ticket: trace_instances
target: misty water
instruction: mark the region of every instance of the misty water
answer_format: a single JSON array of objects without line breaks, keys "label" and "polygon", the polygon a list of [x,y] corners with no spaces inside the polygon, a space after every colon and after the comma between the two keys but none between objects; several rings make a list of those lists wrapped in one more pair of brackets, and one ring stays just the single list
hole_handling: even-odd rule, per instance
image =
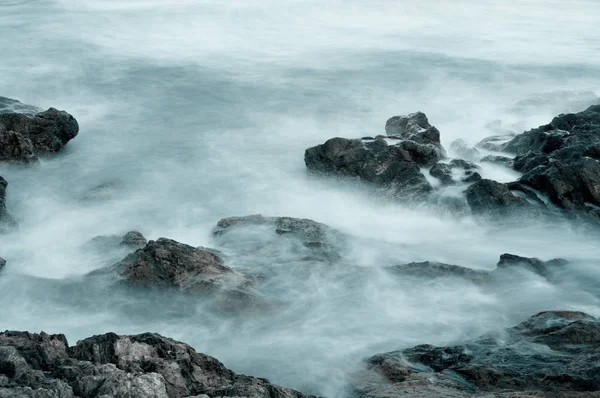
[{"label": "misty water", "polygon": [[[600,92],[600,1],[527,0],[517,3],[500,0],[419,1],[291,0],[202,1],[114,0],[0,0],[0,94],[45,109],[51,106],[71,112],[80,123],[80,134],[56,157],[42,160],[40,168],[0,167],[0,174],[9,182],[7,206],[21,228],[0,240],[0,254],[9,263],[0,276],[0,329],[65,333],[71,342],[108,331],[125,334],[153,331],[175,338],[219,359],[230,368],[306,392],[334,397],[343,395],[348,376],[369,355],[423,343],[451,344],[512,325],[537,312],[552,309],[580,310],[600,317],[600,231],[573,221],[541,219],[519,223],[499,224],[444,213],[426,206],[408,207],[348,183],[308,176],[303,160],[304,150],[335,136],[359,137],[383,134],[385,121],[392,116],[422,110],[439,130],[445,148],[457,137],[472,145],[500,130],[522,131],[549,122],[557,113],[583,110]],[[226,263],[233,267],[274,270],[276,276],[261,293],[287,304],[274,314],[230,318],[211,313],[199,302],[182,302],[183,314],[164,316],[178,303],[107,293],[101,288],[72,292],[67,284],[111,260],[81,246],[97,235],[121,234],[137,228],[149,239],[167,237],[196,246],[216,247],[231,255]],[[211,231],[221,217],[255,214],[311,218],[354,237],[345,254],[349,266],[301,268],[283,248],[269,255],[237,257],[213,239]],[[502,252],[544,259],[562,257],[572,261],[563,282],[556,284],[526,272],[492,291],[461,281],[420,281],[391,277],[380,268],[425,259],[491,271]],[[482,175],[502,181],[514,180],[519,174],[487,165]],[[251,244],[268,238],[258,232],[239,240]],[[356,265],[370,271],[357,274]]]}]

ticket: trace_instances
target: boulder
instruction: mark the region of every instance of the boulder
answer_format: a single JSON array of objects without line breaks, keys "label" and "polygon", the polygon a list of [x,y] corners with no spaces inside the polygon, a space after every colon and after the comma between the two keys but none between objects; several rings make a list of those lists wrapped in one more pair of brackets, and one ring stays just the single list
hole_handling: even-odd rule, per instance
[{"label": "boulder", "polygon": [[468,187],[465,191],[465,197],[473,213],[480,215],[496,215],[507,214],[516,210],[522,210],[528,208],[528,202],[524,199],[513,194],[507,185],[488,179],[481,179]]},{"label": "boulder", "polygon": [[218,291],[224,289],[235,289],[247,286],[250,281],[242,275],[223,264],[223,260],[214,254],[170,239],[161,238],[155,241],[149,241],[146,246],[129,255],[120,262],[111,267],[131,285],[150,288],[174,289],[192,294],[204,294]]},{"label": "boulder", "polygon": [[141,248],[145,246],[148,242],[146,238],[138,231],[128,231],[123,237],[120,244],[123,245],[134,248]]},{"label": "boulder", "polygon": [[446,163],[436,163],[429,171],[430,175],[438,179],[442,184],[447,185],[451,184],[454,182],[452,174],[452,169],[450,165]]},{"label": "boulder", "polygon": [[487,155],[483,157],[482,157],[480,161],[482,162],[491,163],[511,168],[513,168],[514,163],[513,159],[505,156],[493,155]]},{"label": "boulder", "polygon": [[25,108],[13,104],[4,108],[13,111],[4,113],[0,112],[0,161],[27,163],[35,162],[38,156],[42,156],[59,152],[69,141],[77,136],[79,129],[76,119],[67,112],[51,108],[45,111],[32,114],[30,108],[26,108],[27,112],[23,113],[17,112]]},{"label": "boulder", "polygon": [[186,344],[153,333],[125,336],[110,333],[86,338],[70,348],[64,335],[33,334],[25,332],[8,332],[0,333],[0,393],[2,397],[103,398],[107,397],[152,398],[175,398],[195,396],[268,398],[302,398],[306,396],[294,390],[274,385],[267,380],[234,373],[213,357],[199,353]]},{"label": "boulder", "polygon": [[521,267],[540,275],[545,277],[549,277],[551,273],[550,267],[544,262],[537,258],[531,258],[523,257],[516,255],[505,253],[500,256],[500,260],[497,264],[497,270],[505,269],[509,269],[515,267]]},{"label": "boulder", "polygon": [[390,267],[387,270],[393,274],[401,276],[410,276],[429,279],[446,278],[456,278],[465,279],[477,283],[485,283],[490,282],[491,276],[490,272],[475,270],[461,266],[428,261],[416,262]]},{"label": "boulder", "polygon": [[444,163],[440,162],[433,165],[429,172],[430,175],[440,180],[443,185],[449,185],[457,182],[455,178],[460,182],[472,183],[481,179],[481,175],[475,171],[481,168],[474,163],[461,159],[453,159],[448,163]]},{"label": "boulder", "polygon": [[412,397],[439,396],[450,397],[518,396],[527,390],[528,396],[550,397],[567,396],[591,396],[600,390],[600,367],[598,360],[600,353],[600,323],[594,317],[580,312],[558,311],[550,311],[540,313],[501,334],[488,334],[466,344],[446,347],[423,345],[408,349],[377,355],[365,360],[365,373],[356,378],[356,391],[360,396],[373,397],[393,396]]},{"label": "boulder", "polygon": [[366,137],[362,139],[333,138],[320,145],[305,150],[305,163],[308,170],[313,173],[341,177],[354,177],[373,186],[390,196],[403,200],[411,200],[420,202],[430,194],[433,189],[419,169],[423,167],[430,167],[445,157],[445,152],[440,143],[439,132],[436,128],[430,125],[425,114],[420,112],[405,116],[395,116],[386,122],[386,136]]},{"label": "boulder", "polygon": [[6,191],[8,183],[4,178],[0,176],[0,233],[5,233],[11,231],[18,225],[14,219],[10,214],[7,209],[6,204]]}]

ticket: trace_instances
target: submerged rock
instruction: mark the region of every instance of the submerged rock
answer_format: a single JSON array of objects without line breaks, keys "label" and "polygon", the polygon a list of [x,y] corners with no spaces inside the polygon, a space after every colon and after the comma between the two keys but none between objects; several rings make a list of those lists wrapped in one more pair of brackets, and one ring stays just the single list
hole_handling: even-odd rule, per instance
[{"label": "submerged rock", "polygon": [[356,388],[358,395],[366,397],[387,397],[391,396],[414,397],[439,396],[450,397],[519,396],[527,391],[528,396],[552,397],[567,396],[589,396],[600,389],[600,323],[592,316],[580,312],[550,311],[540,313],[515,327],[509,329],[502,335],[489,334],[463,345],[444,347],[422,345],[409,349],[377,355],[367,360],[365,373],[356,378]]},{"label": "submerged rock", "polygon": [[18,225],[12,216],[11,216],[6,207],[6,191],[8,183],[4,178],[0,176],[0,233],[8,232],[13,229]]},{"label": "submerged rock", "polygon": [[109,333],[84,339],[70,348],[64,335],[35,334],[24,332],[8,331],[0,334],[0,397],[101,398],[112,397],[147,398],[179,398],[195,396],[270,398],[302,398],[306,396],[297,391],[272,384],[265,379],[236,374],[214,358],[197,352],[186,344],[153,333],[125,336]]},{"label": "submerged rock", "polygon": [[441,263],[437,262],[426,261],[424,262],[416,262],[390,267],[387,270],[394,274],[404,276],[411,276],[430,279],[443,278],[448,278],[446,277],[465,279],[477,283],[486,283],[491,281],[491,272],[475,270],[461,266]]},{"label": "submerged rock", "polygon": [[[52,154],[60,151],[69,141],[77,136],[79,129],[78,123],[74,117],[65,111],[60,111],[54,108],[50,108],[46,111],[33,114],[29,112],[34,108],[26,108],[13,104],[4,107],[5,111],[0,113],[0,161],[27,163],[35,162],[38,156]],[[19,111],[25,109],[25,114]],[[11,112],[6,112],[7,108]]]},{"label": "submerged rock", "polygon": [[[260,248],[267,249],[271,246],[283,246],[284,250],[289,250],[294,254],[298,252],[300,260],[308,260],[330,262],[338,261],[341,257],[341,253],[345,242],[345,236],[338,231],[324,224],[308,219],[303,219],[288,217],[267,217],[258,214],[247,216],[225,218],[219,221],[212,233],[220,243],[236,247],[239,239],[236,233],[240,232],[244,235],[246,231],[263,229],[274,234],[274,236],[266,236],[257,247],[251,246],[250,250],[254,252]],[[233,240],[229,240],[229,235],[233,235]]]},{"label": "submerged rock", "polygon": [[6,261],[5,259],[0,257],[0,269],[1,269],[6,265]]},{"label": "submerged rock", "polygon": [[450,152],[462,158],[469,160],[475,160],[480,157],[480,153],[477,149],[469,147],[466,142],[462,139],[457,139],[450,144]]}]

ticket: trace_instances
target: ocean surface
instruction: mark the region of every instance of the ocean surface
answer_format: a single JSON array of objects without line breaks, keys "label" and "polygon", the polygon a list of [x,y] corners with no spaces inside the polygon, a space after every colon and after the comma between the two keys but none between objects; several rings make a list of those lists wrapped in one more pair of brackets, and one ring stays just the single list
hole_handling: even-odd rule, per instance
[{"label": "ocean surface", "polygon": [[[424,343],[449,344],[513,325],[538,311],[553,309],[580,310],[600,317],[600,231],[574,222],[541,219],[536,222],[501,224],[441,213],[428,207],[408,207],[343,182],[309,177],[303,162],[304,150],[333,137],[359,137],[383,134],[386,118],[423,110],[440,132],[445,147],[459,137],[471,145],[499,131],[521,132],[548,122],[558,113],[582,110],[600,95],[600,2],[596,0],[459,0],[455,1],[257,0],[162,0],[0,0],[0,94],[30,104],[67,110],[79,120],[80,134],[58,156],[43,160],[39,168],[0,167],[0,174],[9,181],[7,206],[20,225],[19,231],[0,239],[0,255],[9,262],[0,276],[0,329],[65,333],[71,343],[94,334],[157,332],[188,343],[198,351],[215,356],[230,368],[306,392],[333,397],[343,396],[348,377],[365,356]],[[420,286],[373,271],[368,278],[351,279],[349,272],[317,270],[301,277],[286,266],[286,252],[278,253],[275,266],[264,259],[251,262],[254,268],[279,266],[273,295],[291,303],[275,316],[228,319],[205,311],[201,305],[176,318],[161,316],[162,306],[128,312],[128,305],[144,307],[135,298],[71,291],[68,283],[105,264],[101,254],[88,252],[83,245],[97,235],[121,234],[137,228],[149,239],[167,237],[196,246],[215,247],[211,231],[221,217],[255,214],[311,218],[355,237],[350,254],[356,266],[375,267],[429,260],[491,271],[503,252],[544,259],[560,257],[572,260],[565,283],[553,284],[532,274],[522,275],[493,292],[461,282],[424,282]],[[483,176],[505,181],[516,179],[519,174],[489,166]]]}]

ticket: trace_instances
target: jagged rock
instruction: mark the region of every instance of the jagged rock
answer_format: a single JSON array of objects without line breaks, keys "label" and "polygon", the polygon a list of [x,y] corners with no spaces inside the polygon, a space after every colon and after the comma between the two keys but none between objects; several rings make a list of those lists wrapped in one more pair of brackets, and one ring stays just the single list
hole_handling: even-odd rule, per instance
[{"label": "jagged rock", "polygon": [[122,237],[121,245],[123,245],[135,248],[140,248],[145,246],[148,242],[146,238],[138,231],[129,231]]},{"label": "jagged rock", "polygon": [[13,217],[11,216],[6,207],[6,191],[8,183],[4,178],[0,176],[0,233],[5,233],[15,228],[17,224]]},{"label": "jagged rock", "polygon": [[165,238],[161,238],[155,241],[149,241],[145,247],[129,255],[120,262],[113,266],[117,273],[126,278],[129,283],[135,286],[158,288],[173,288],[191,294],[202,294],[214,292],[223,289],[234,289],[242,287],[250,282],[247,278],[224,265],[222,259],[212,253]]},{"label": "jagged rock", "polygon": [[524,199],[511,193],[507,185],[488,179],[482,179],[469,186],[465,191],[465,197],[471,209],[474,214],[491,214],[489,215],[506,214],[514,210],[523,210],[529,203]]},{"label": "jagged rock", "polygon": [[484,162],[491,163],[504,166],[511,168],[512,168],[514,164],[514,160],[511,158],[503,156],[495,155],[487,155],[485,156],[479,161]]},{"label": "jagged rock", "polygon": [[4,108],[10,108],[16,112],[0,113],[0,161],[6,161],[28,163],[36,161],[37,156],[47,155],[58,152],[72,139],[78,134],[79,128],[78,124],[74,117],[66,112],[51,108],[46,111],[37,113],[33,115],[29,111],[25,113],[18,113],[17,111],[24,108],[13,104]]},{"label": "jagged rock", "polygon": [[8,332],[0,333],[0,393],[2,397],[104,398],[109,397],[152,398],[179,398],[194,396],[267,398],[302,398],[306,396],[294,390],[272,384],[266,380],[237,374],[228,369],[215,358],[196,352],[186,344],[156,334],[148,333],[130,336],[121,336],[111,333],[95,336],[81,341],[71,348],[63,335],[32,334],[25,332]]},{"label": "jagged rock", "polygon": [[470,170],[466,172],[464,177],[461,180],[462,182],[471,183],[481,180],[482,180],[482,176],[477,172]]},{"label": "jagged rock", "polygon": [[501,255],[498,263],[497,264],[497,269],[505,269],[515,267],[522,267],[542,276],[549,277],[551,273],[547,263],[543,262],[537,258],[531,258],[523,257],[516,255],[506,253]]},{"label": "jagged rock", "polygon": [[397,116],[389,119],[386,125],[387,136],[376,136],[373,140],[369,137],[362,139],[333,138],[320,145],[305,150],[305,163],[309,172],[342,177],[355,177],[374,186],[390,196],[403,200],[412,200],[421,202],[433,189],[425,177],[420,171],[420,167],[430,167],[445,157],[445,152],[440,143],[438,130],[429,124],[424,113],[419,112],[408,116]]},{"label": "jagged rock", "polygon": [[480,153],[477,149],[469,147],[463,139],[457,139],[450,144],[450,152],[462,158],[470,160],[474,160],[480,158]]},{"label": "jagged rock", "polygon": [[[423,146],[416,143],[408,144],[403,144],[404,140],[395,145],[389,145],[382,139],[367,142],[359,140],[351,140],[343,138],[333,138],[320,145],[305,150],[305,162],[308,170],[314,173],[344,177],[356,177],[381,189],[391,196],[404,200],[421,199],[431,192],[432,188],[425,177],[420,171],[420,165],[414,161],[424,156]],[[437,156],[430,161],[437,161]],[[409,152],[412,148],[416,152]]]},{"label": "jagged rock", "polygon": [[436,163],[429,171],[430,175],[438,179],[441,183],[445,185],[450,184],[454,182],[452,176],[452,169],[449,164],[445,163]]},{"label": "jagged rock", "polygon": [[[212,234],[222,243],[228,244],[228,235],[233,234],[233,239],[230,243],[237,243],[239,239],[234,233],[240,230],[262,228],[274,233],[273,239],[259,245],[264,247],[281,245],[284,238],[285,243],[291,243],[294,250],[299,252],[301,260],[312,260],[328,262],[338,261],[341,257],[341,252],[345,242],[345,236],[324,224],[307,219],[302,219],[287,217],[268,217],[260,215],[249,215],[251,216],[233,217],[223,219],[218,222]],[[253,252],[257,248],[251,248]]]},{"label": "jagged rock", "polygon": [[403,116],[395,116],[387,120],[385,127],[386,134],[389,136],[398,136],[404,139],[413,141],[422,144],[432,144],[441,147],[440,142],[440,133],[438,129],[430,125],[426,115],[422,112],[418,112]]},{"label": "jagged rock", "polygon": [[449,397],[517,397],[519,393],[539,397],[571,397],[596,396],[600,388],[600,322],[585,313],[562,311],[541,312],[501,335],[489,334],[467,344],[448,347],[437,347],[429,345],[421,345],[413,348],[374,356],[365,362],[365,372],[358,374],[355,383],[356,394],[365,397],[387,397],[391,396],[412,397],[440,396]]}]

